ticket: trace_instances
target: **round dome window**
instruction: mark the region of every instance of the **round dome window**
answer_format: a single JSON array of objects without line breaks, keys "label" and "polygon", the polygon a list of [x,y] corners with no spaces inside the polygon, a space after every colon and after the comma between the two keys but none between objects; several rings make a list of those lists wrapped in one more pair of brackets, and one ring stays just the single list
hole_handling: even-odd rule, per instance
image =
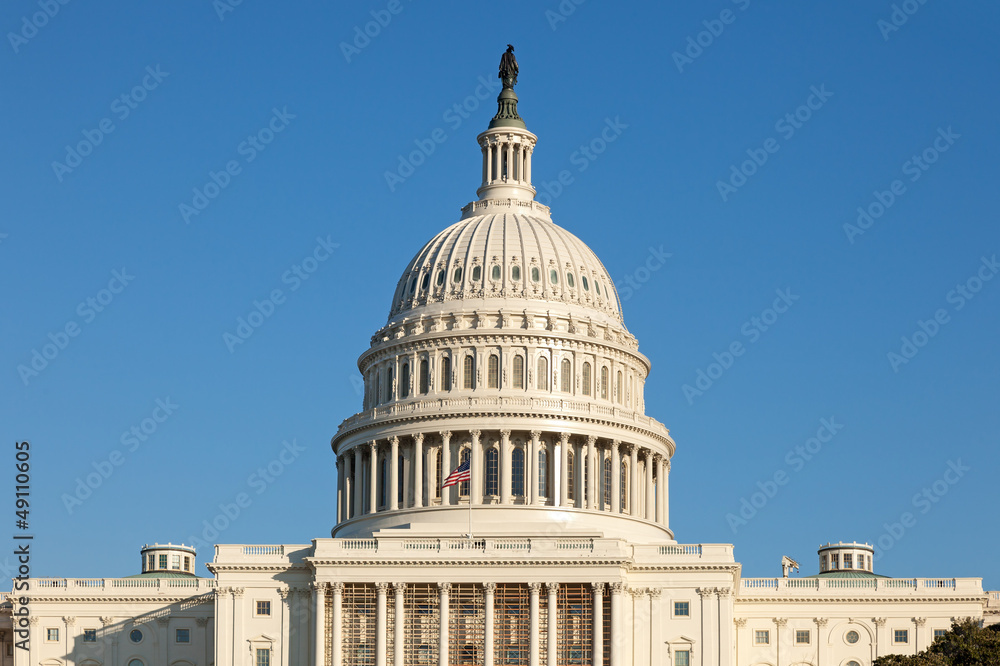
[{"label": "round dome window", "polygon": [[845,638],[848,643],[853,644],[857,643],[860,638],[858,631],[851,630],[846,633]]}]

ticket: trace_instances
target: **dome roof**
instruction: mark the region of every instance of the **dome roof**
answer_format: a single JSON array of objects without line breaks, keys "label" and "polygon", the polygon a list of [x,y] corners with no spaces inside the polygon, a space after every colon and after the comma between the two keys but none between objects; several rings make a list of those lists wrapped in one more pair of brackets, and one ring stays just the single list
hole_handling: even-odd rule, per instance
[{"label": "dome roof", "polygon": [[482,214],[469,215],[436,235],[409,262],[397,285],[389,320],[416,315],[418,310],[434,308],[434,304],[457,300],[524,299],[549,302],[547,306],[576,306],[585,310],[578,315],[622,325],[621,309],[615,286],[606,269],[592,250],[576,236],[550,221],[546,207],[530,201],[525,212],[502,212],[493,204]]}]

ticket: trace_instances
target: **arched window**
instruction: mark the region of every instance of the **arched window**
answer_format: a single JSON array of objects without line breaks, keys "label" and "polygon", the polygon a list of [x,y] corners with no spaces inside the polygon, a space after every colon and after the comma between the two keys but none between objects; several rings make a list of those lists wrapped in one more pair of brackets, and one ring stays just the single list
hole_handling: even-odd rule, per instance
[{"label": "arched window", "polygon": [[437,274],[436,281],[436,286],[443,286],[445,279],[445,270],[439,270]]},{"label": "arched window", "polygon": [[608,397],[608,385],[609,381],[608,376],[608,371],[607,367],[602,367],[601,370],[600,384],[601,398],[606,400]]},{"label": "arched window", "polygon": [[582,391],[583,395],[591,396],[591,364],[588,362],[584,362],[582,370]]},{"label": "arched window", "polygon": [[427,359],[420,360],[419,371],[419,390],[421,394],[427,394],[429,391],[429,364]]},{"label": "arched window", "polygon": [[568,450],[566,453],[568,474],[566,481],[567,485],[567,494],[569,501],[576,501],[575,478],[575,474],[574,459],[575,455],[571,445],[567,443],[566,445]]},{"label": "arched window", "polygon": [[495,354],[491,354],[488,361],[488,388],[499,388],[499,357]]},{"label": "arched window", "polygon": [[387,506],[387,491],[389,479],[388,476],[388,465],[389,461],[385,458],[383,458],[380,463],[380,474],[379,481],[380,485],[379,492],[379,505],[383,507]]},{"label": "arched window", "polygon": [[381,391],[381,374],[380,370],[376,370],[375,377],[375,383],[373,389],[374,405],[378,405],[380,403]]},{"label": "arched window", "polygon": [[620,404],[622,401],[622,372],[618,370],[616,380],[616,401]]},{"label": "arched window", "polygon": [[499,265],[493,265],[491,269],[491,279],[494,281],[499,281],[501,277],[501,269]]},{"label": "arched window", "polygon": [[567,359],[563,359],[561,363],[561,392],[571,392],[572,386],[572,377],[571,362]]},{"label": "arched window", "polygon": [[421,283],[421,290],[422,292],[426,291],[429,286],[430,274],[429,272],[424,274]]},{"label": "arched window", "polygon": [[472,282],[479,282],[481,277],[481,267],[477,265],[473,267],[472,276]]},{"label": "arched window", "polygon": [[401,370],[401,383],[400,390],[401,398],[407,398],[409,394],[409,388],[410,372],[408,363],[404,363]]},{"label": "arched window", "polygon": [[435,468],[435,473],[434,496],[437,498],[441,498],[442,485],[443,481],[442,471],[443,459],[443,448],[438,448],[436,453]]},{"label": "arched window", "polygon": [[384,401],[387,402],[391,401],[393,398],[393,368],[389,367],[387,370],[385,390],[385,396]]},{"label": "arched window", "polygon": [[512,455],[511,486],[511,493],[515,496],[524,496],[524,476],[525,466],[524,451],[520,448],[515,448]]},{"label": "arched window", "polygon": [[627,507],[627,498],[629,494],[628,483],[628,463],[622,459],[620,467],[620,490],[619,513],[626,513]]},{"label": "arched window", "polygon": [[450,357],[446,356],[441,359],[441,371],[440,386],[442,391],[450,391],[452,387],[452,380],[451,361]]},{"label": "arched window", "polygon": [[457,284],[461,282],[462,276],[463,271],[461,267],[455,267],[453,274],[453,283]]},{"label": "arched window", "polygon": [[133,659],[128,662],[128,666],[144,666],[143,662],[141,660],[137,659]]},{"label": "arched window", "polygon": [[513,360],[513,387],[519,389],[524,389],[524,358],[518,354]]},{"label": "arched window", "polygon": [[548,497],[548,481],[547,450],[543,449],[538,452],[538,463],[537,484],[538,492],[540,497]]},{"label": "arched window", "polygon": [[540,281],[540,272],[538,267],[531,267],[531,280],[536,283]]},{"label": "arched window", "polygon": [[603,507],[609,509],[611,505],[611,492],[612,470],[612,466],[610,458],[605,458],[603,465],[603,491],[602,495],[603,499]]},{"label": "arched window", "polygon": [[550,281],[552,285],[557,285],[559,281],[559,278],[557,270],[551,268],[550,273]]},{"label": "arched window", "polygon": [[568,287],[573,288],[575,287],[575,281],[573,273],[567,271],[566,278],[566,282]]},{"label": "arched window", "polygon": [[471,354],[465,356],[463,362],[463,388],[468,389],[473,389],[475,382],[475,365],[474,358]]},{"label": "arched window", "polygon": [[521,270],[519,265],[514,265],[511,270],[511,277],[514,282],[520,281],[521,275]]},{"label": "arched window", "polygon": [[499,495],[499,469],[498,452],[496,448],[491,448],[487,450],[485,458],[485,494],[488,496],[495,496]]},{"label": "arched window", "polygon": [[583,287],[585,291],[590,291],[588,279],[585,275],[581,277]]},{"label": "arched window", "polygon": [[544,357],[539,357],[537,363],[537,370],[536,385],[539,390],[548,390],[548,370],[547,359]]},{"label": "arched window", "polygon": [[[470,481],[464,481],[459,483],[459,496],[467,498],[470,493]],[[460,463],[464,463],[470,461],[471,449],[469,448],[463,448],[460,453]]]}]

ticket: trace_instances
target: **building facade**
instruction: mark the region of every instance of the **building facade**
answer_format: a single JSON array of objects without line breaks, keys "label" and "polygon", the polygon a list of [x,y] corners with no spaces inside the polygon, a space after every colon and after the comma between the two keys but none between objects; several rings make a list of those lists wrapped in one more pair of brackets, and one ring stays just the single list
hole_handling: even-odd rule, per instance
[{"label": "building facade", "polygon": [[[959,617],[995,618],[1000,595],[983,591],[980,579],[896,579],[876,574],[870,545],[854,543],[828,544],[820,549],[817,576],[743,579],[731,544],[679,544],[670,527],[669,478],[676,445],[665,426],[645,414],[644,389],[651,365],[626,327],[614,283],[594,251],[551,220],[549,209],[534,200],[531,163],[537,139],[517,114],[517,64],[510,49],[501,63],[498,112],[477,139],[482,155],[481,185],[457,222],[433,237],[403,269],[387,317],[358,361],[364,384],[363,410],[342,422],[331,443],[337,466],[337,516],[331,535],[304,544],[217,545],[207,579],[194,576],[192,549],[167,544],[143,548],[141,575],[116,579],[33,579],[29,582],[30,616],[23,616],[19,596],[4,605],[1,666],[299,666],[410,665],[549,666],[579,664],[621,666],[869,666],[879,654],[919,652]],[[457,483],[445,484],[455,468],[469,471]],[[26,635],[30,649],[15,647]]]}]

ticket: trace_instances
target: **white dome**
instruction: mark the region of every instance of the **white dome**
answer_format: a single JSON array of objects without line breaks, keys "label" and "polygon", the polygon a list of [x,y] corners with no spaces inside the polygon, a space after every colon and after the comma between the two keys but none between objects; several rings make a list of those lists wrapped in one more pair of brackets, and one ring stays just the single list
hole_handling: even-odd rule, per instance
[{"label": "white dome", "polygon": [[412,317],[425,310],[437,311],[435,305],[456,300],[528,299],[548,302],[557,309],[585,309],[575,314],[606,324],[611,323],[622,326],[621,308],[613,282],[604,266],[592,250],[578,238],[549,220],[547,208],[538,204],[511,201],[511,207],[527,208],[527,212],[503,212],[495,200],[483,214],[471,214],[439,233],[418,252],[403,272],[393,298],[389,321]]}]

